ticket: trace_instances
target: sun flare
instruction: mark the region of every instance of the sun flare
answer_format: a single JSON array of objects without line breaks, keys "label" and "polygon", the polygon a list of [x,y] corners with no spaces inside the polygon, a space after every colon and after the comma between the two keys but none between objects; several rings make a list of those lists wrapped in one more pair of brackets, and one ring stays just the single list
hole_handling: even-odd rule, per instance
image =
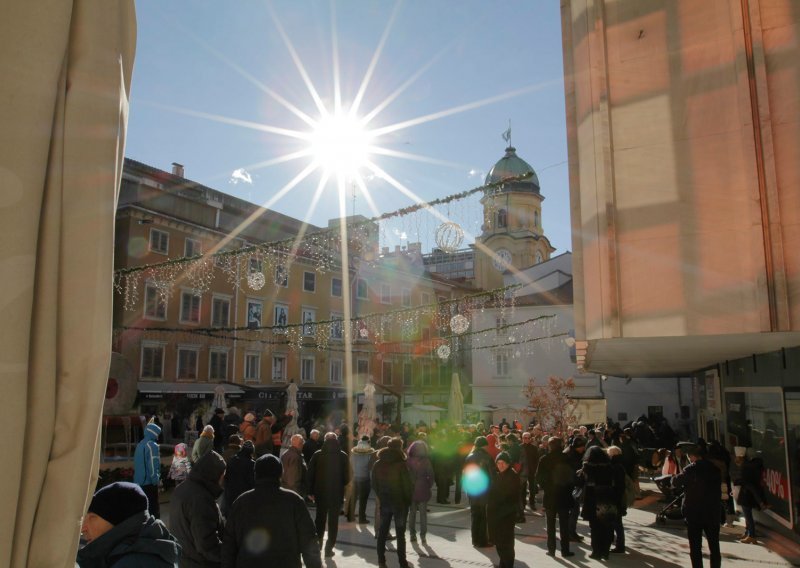
[{"label": "sun flare", "polygon": [[371,153],[371,147],[374,136],[359,119],[346,113],[339,112],[322,117],[314,126],[309,140],[310,144],[310,152],[316,162],[327,174],[353,176],[368,165]]}]

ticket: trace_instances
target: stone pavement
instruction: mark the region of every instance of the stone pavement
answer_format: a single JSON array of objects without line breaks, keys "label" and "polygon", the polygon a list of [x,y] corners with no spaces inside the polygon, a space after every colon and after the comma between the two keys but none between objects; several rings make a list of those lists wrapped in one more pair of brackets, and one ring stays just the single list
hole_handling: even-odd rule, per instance
[{"label": "stone pavement", "polygon": [[[527,522],[516,526],[516,568],[557,566],[562,568],[573,565],[583,567],[613,565],[617,566],[665,568],[690,566],[686,532],[681,521],[669,521],[665,524],[655,524],[655,513],[662,505],[653,484],[641,483],[648,495],[629,510],[624,520],[628,553],[612,555],[608,561],[599,561],[587,557],[590,553],[588,523],[579,521],[578,532],[585,536],[585,541],[571,544],[576,556],[567,559],[546,556],[545,519],[540,513],[526,513]],[[471,546],[469,509],[466,505],[439,505],[432,501],[429,505],[427,545],[407,542],[407,558],[413,566],[429,568],[490,567],[497,565],[498,559],[494,548],[476,549]],[[800,566],[800,544],[770,532],[759,526],[762,545],[739,544],[736,539],[744,530],[740,521],[734,528],[723,527],[721,537],[722,566],[760,567],[783,566]],[[341,516],[335,557],[322,560],[326,568],[346,568],[378,565],[373,526],[346,522]],[[388,543],[387,562],[390,568],[398,566],[393,543]],[[372,519],[374,507],[370,502],[367,515]]]}]

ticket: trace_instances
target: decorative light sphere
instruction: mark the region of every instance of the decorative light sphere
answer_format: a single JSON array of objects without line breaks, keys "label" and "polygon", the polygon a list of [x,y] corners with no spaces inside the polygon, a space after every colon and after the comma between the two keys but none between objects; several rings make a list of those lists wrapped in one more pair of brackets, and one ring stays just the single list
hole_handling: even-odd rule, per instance
[{"label": "decorative light sphere", "polygon": [[441,224],[435,231],[435,241],[438,248],[447,253],[452,253],[459,249],[464,239],[464,232],[460,225],[452,221],[448,221]]},{"label": "decorative light sphere", "polygon": [[571,348],[571,347],[575,346],[576,342],[576,340],[572,337],[566,337],[564,340],[564,342],[567,346]]},{"label": "decorative light sphere", "polygon": [[367,328],[362,328],[359,330],[359,334],[361,338],[367,338],[369,334],[369,332]]},{"label": "decorative light sphere", "polygon": [[437,354],[439,358],[443,360],[447,360],[450,356],[451,350],[449,346],[444,344],[437,347]]},{"label": "decorative light sphere", "polygon": [[248,279],[248,286],[253,290],[260,290],[265,284],[265,275],[261,272],[255,272],[248,274],[247,281]]},{"label": "decorative light sphere", "polygon": [[452,331],[457,334],[461,334],[467,331],[469,327],[470,323],[468,319],[464,315],[458,314],[451,318],[450,322],[450,326]]}]

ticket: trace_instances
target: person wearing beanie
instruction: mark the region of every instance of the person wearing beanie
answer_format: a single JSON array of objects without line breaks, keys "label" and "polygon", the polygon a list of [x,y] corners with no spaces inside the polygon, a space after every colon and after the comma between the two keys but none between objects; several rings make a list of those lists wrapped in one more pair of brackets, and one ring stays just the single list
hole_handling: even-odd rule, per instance
[{"label": "person wearing beanie", "polygon": [[194,443],[192,450],[191,460],[193,464],[213,449],[215,434],[213,426],[209,424],[204,427],[200,435]]},{"label": "person wearing beanie", "polygon": [[400,568],[407,568],[405,532],[409,508],[412,500],[414,487],[407,467],[402,438],[396,437],[389,441],[387,447],[378,452],[378,458],[371,471],[371,482],[380,504],[380,525],[377,538],[377,554],[380,567],[386,567],[386,543],[393,517],[396,531],[396,549]]},{"label": "person wearing beanie", "polygon": [[514,527],[518,514],[518,506],[521,489],[519,475],[513,470],[513,460],[508,452],[503,451],[496,456],[495,461],[498,472],[490,486],[487,515],[490,538],[494,541],[500,561],[499,568],[513,568],[515,556],[514,543]]},{"label": "person wearing beanie", "polygon": [[[297,493],[280,487],[283,466],[278,458],[269,453],[258,458],[255,463],[255,488],[242,494],[234,503],[229,513],[223,539],[221,567],[226,568],[248,568],[252,566],[274,566],[284,568],[301,568],[301,558],[307,568],[321,568],[322,562],[314,524],[302,498]],[[252,535],[269,535],[269,538],[256,541]]]},{"label": "person wearing beanie", "polygon": [[224,489],[224,495],[222,503],[222,512],[226,515],[237,498],[243,493],[253,488],[255,481],[254,471],[255,465],[254,456],[254,444],[250,441],[245,441],[242,445],[238,453],[229,460],[225,474]]},{"label": "person wearing beanie", "polygon": [[145,566],[157,568],[174,567],[178,565],[180,547],[163,523],[148,513],[148,499],[141,487],[134,483],[117,482],[99,489],[93,497],[87,513],[84,517],[81,526],[81,534],[87,543],[77,554],[76,565],[82,568],[104,566],[121,568],[127,566]]},{"label": "person wearing beanie", "polygon": [[174,453],[169,472],[167,477],[177,484],[185,480],[188,475],[191,468],[191,463],[188,455],[186,443],[180,443],[174,446]]},{"label": "person wearing beanie", "polygon": [[488,496],[494,474],[496,470],[493,460],[487,450],[489,444],[487,438],[483,436],[479,436],[475,439],[473,449],[465,460],[463,473],[465,478],[485,480],[485,488],[483,483],[470,484],[466,489],[469,498],[470,508],[472,545],[477,548],[483,548],[493,546],[488,537],[487,514]]},{"label": "person wearing beanie", "polygon": [[221,558],[221,550],[224,521],[216,501],[223,491],[221,485],[226,467],[223,458],[212,450],[194,464],[186,480],[175,488],[171,498],[169,513],[169,527],[182,549],[180,564],[181,568],[215,568],[220,566]]},{"label": "person wearing beanie", "polygon": [[157,518],[160,517],[160,511],[158,497],[158,488],[160,480],[160,472],[161,464],[159,447],[157,441],[162,429],[151,420],[145,427],[143,439],[137,444],[134,454],[134,483],[139,485],[147,496],[150,514]]},{"label": "person wearing beanie", "polygon": [[359,442],[351,451],[350,460],[353,473],[353,496],[349,501],[349,506],[347,512],[348,520],[352,520],[355,514],[356,503],[358,503],[358,524],[364,524],[368,523],[366,512],[367,501],[371,490],[370,473],[370,466],[371,458],[375,452],[370,443],[370,438],[363,435]]},{"label": "person wearing beanie", "polygon": [[347,454],[341,450],[336,434],[328,431],[325,435],[322,448],[314,454],[308,466],[308,479],[309,495],[314,498],[316,505],[315,527],[318,540],[321,544],[327,524],[328,536],[325,546],[325,557],[334,557],[334,547],[337,539],[338,531],[339,514],[343,506],[345,488],[350,481],[350,466]]}]

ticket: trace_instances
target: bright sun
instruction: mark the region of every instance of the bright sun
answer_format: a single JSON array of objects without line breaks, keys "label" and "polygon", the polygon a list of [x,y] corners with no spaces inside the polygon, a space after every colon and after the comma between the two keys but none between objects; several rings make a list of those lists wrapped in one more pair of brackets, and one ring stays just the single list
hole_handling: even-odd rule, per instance
[{"label": "bright sun", "polygon": [[322,117],[315,125],[310,137],[310,150],[315,162],[329,174],[340,175],[355,175],[369,163],[373,136],[359,119],[342,112]]}]

